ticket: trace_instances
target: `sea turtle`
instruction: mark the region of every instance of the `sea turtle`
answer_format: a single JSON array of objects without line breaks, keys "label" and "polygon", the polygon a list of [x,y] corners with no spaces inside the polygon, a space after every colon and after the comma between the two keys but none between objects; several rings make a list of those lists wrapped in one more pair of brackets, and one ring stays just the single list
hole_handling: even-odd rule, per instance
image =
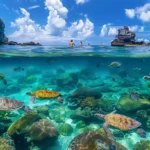
[{"label": "sea turtle", "polygon": [[106,121],[103,126],[103,127],[106,132],[111,138],[115,139],[112,134],[108,127],[108,125],[110,125],[116,128],[118,128],[122,130],[131,130],[137,128],[138,128],[137,132],[140,136],[144,138],[146,137],[146,133],[141,127],[141,123],[133,119],[126,116],[120,114],[116,114],[115,111],[106,115],[100,114],[98,114],[98,113],[94,115],[100,118],[102,118]]},{"label": "sea turtle", "polygon": [[126,148],[122,145],[111,139],[105,136],[98,132],[94,131],[87,131],[89,132],[85,132],[80,134],[73,139],[69,145],[69,146],[67,150],[127,150],[127,148]]},{"label": "sea turtle", "polygon": [[117,62],[112,62],[109,66],[113,68],[119,68],[121,65],[121,63]]},{"label": "sea turtle", "polygon": [[4,75],[2,74],[0,74],[0,80],[2,80],[3,84],[6,85],[7,85],[7,82]]},{"label": "sea turtle", "polygon": [[35,99],[35,98],[40,99],[49,99],[58,98],[56,99],[60,102],[58,103],[63,103],[62,95],[59,93],[54,91],[46,90],[38,90],[34,92],[29,92],[25,93],[32,96],[30,100],[31,103],[34,103]]},{"label": "sea turtle", "polygon": [[28,107],[30,106],[26,106],[25,107],[24,102],[20,102],[20,101],[8,98],[4,97],[0,97],[0,110],[17,110],[23,107],[24,107],[24,111],[28,113],[32,112],[30,111],[32,110]]}]

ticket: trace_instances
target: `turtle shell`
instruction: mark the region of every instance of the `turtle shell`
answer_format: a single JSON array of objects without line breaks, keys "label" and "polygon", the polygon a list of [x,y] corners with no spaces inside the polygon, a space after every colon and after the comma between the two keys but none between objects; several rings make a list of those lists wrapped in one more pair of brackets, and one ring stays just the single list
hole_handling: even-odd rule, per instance
[{"label": "turtle shell", "polygon": [[117,114],[112,114],[114,113],[110,114],[105,115],[105,116],[104,120],[105,119],[107,123],[108,124],[114,127],[118,128],[122,130],[129,130],[134,129],[142,125],[141,124],[141,123],[133,119],[123,115]]},{"label": "turtle shell", "polygon": [[94,131],[90,131],[86,132],[85,132],[81,134],[80,134],[73,139],[70,144],[67,150],[111,150],[109,149],[113,146],[115,149],[116,150],[128,150],[125,147],[111,139],[107,138],[109,137],[104,136],[98,132]]},{"label": "turtle shell", "polygon": [[54,98],[59,96],[61,94],[59,93],[54,91],[46,90],[39,90],[35,92],[34,95],[38,98],[49,98],[47,99],[51,98]]},{"label": "turtle shell", "polygon": [[24,103],[19,101],[8,98],[2,97],[0,99],[0,110],[15,110],[19,109],[23,107]]}]

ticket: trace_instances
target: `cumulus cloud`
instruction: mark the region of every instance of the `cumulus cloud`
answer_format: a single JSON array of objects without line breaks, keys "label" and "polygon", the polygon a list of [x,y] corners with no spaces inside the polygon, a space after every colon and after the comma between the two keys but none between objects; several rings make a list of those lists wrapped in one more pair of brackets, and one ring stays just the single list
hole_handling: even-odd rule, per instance
[{"label": "cumulus cloud", "polygon": [[101,31],[100,32],[100,36],[102,36],[102,37],[106,35],[108,31],[108,24],[104,24],[102,27]]},{"label": "cumulus cloud", "polygon": [[148,43],[150,41],[147,39],[139,38],[141,39],[137,39],[137,41],[145,41],[143,42]]},{"label": "cumulus cloud", "polygon": [[83,4],[89,1],[90,0],[76,0],[76,4]]},{"label": "cumulus cloud", "polygon": [[35,9],[41,7],[38,5],[33,5],[35,6],[28,7],[28,9]]},{"label": "cumulus cloud", "polygon": [[45,30],[50,34],[58,34],[55,32],[58,32],[66,26],[66,24],[65,17],[66,17],[68,12],[67,8],[65,8],[60,0],[46,0],[45,3],[46,8],[49,10],[49,15],[47,19],[47,25],[45,26]]},{"label": "cumulus cloud", "polygon": [[81,20],[78,21],[80,22],[73,22],[71,26],[66,30],[68,31],[64,31],[62,35],[65,37],[73,37],[82,38],[86,38],[90,36],[94,31],[94,24],[87,18],[86,17],[85,21]]},{"label": "cumulus cloud", "polygon": [[131,17],[131,19],[135,17],[135,10],[133,9],[125,9],[125,13],[130,19]]},{"label": "cumulus cloud", "polygon": [[111,27],[108,32],[108,35],[117,35],[118,31],[118,29],[114,27]]},{"label": "cumulus cloud", "polygon": [[[100,36],[103,36],[101,37],[106,36],[114,36],[118,34],[118,29],[123,27],[121,26],[112,26],[109,22],[108,24],[104,24],[101,29],[100,34]],[[131,30],[133,32],[143,32],[144,31],[144,27],[142,26],[135,25],[133,26],[129,26],[129,30]]]},{"label": "cumulus cloud", "polygon": [[70,38],[78,40],[82,40],[90,36],[94,31],[94,25],[87,17],[83,20],[79,19],[81,20],[72,23],[70,27],[68,27],[67,28],[65,19],[67,16],[68,10],[65,8],[60,0],[45,0],[45,5],[47,10],[48,8],[49,14],[47,18],[47,24],[44,26],[38,25],[35,21],[31,19],[30,14],[28,11],[23,8],[20,8],[21,13],[21,17],[17,18],[14,22],[11,22],[11,27],[18,28],[15,32],[8,36],[10,40],[12,40],[20,42],[25,42],[29,41],[40,42],[43,44],[52,44],[57,43],[61,44],[66,43],[70,40]]},{"label": "cumulus cloud", "polygon": [[149,3],[145,4],[146,5],[139,7],[134,8],[136,9],[125,9],[125,13],[128,17],[132,19],[136,17],[140,20],[144,22],[150,22],[150,3]]}]

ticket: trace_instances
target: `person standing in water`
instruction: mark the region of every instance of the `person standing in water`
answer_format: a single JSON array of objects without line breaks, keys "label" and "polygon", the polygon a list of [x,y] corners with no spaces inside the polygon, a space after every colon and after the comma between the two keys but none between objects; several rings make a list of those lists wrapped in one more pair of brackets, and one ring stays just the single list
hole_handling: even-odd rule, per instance
[{"label": "person standing in water", "polygon": [[69,42],[70,47],[71,47],[75,46],[75,42],[74,44],[73,40],[70,40],[70,44]]},{"label": "person standing in water", "polygon": [[80,42],[80,46],[83,46],[83,44],[81,40]]}]

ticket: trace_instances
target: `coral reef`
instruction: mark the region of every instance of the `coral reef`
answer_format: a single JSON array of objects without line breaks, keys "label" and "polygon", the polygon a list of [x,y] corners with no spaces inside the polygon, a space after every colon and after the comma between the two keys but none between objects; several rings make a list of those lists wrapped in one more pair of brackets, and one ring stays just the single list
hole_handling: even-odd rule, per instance
[{"label": "coral reef", "polygon": [[31,124],[39,119],[41,119],[41,116],[39,114],[33,113],[31,114],[26,114],[18,119],[10,125],[10,126],[7,131],[7,132],[9,136],[13,136],[15,133],[19,134],[23,133],[27,133],[27,131],[28,131]]},{"label": "coral reef", "polygon": [[58,136],[58,132],[55,127],[49,120],[43,119],[41,120],[40,120],[37,122],[33,123],[28,132],[28,135],[29,133],[31,139],[29,140],[41,141],[45,139],[53,138],[57,138]]},{"label": "coral reef", "polygon": [[150,148],[150,141],[148,140],[141,140],[140,142],[136,143],[133,149],[134,150],[149,150]]},{"label": "coral reef", "polygon": [[116,106],[117,109],[122,112],[136,112],[138,110],[142,109],[146,109],[150,108],[150,101],[148,99],[144,98],[140,98],[137,100],[132,100],[129,95],[124,95],[122,96],[121,96]]},{"label": "coral reef", "polygon": [[10,145],[9,146],[9,142],[7,140],[0,137],[0,150],[15,150],[15,147]]},{"label": "coral reef", "polygon": [[81,129],[79,128],[83,128],[87,125],[83,122],[85,121],[78,121],[76,124],[76,128]]},{"label": "coral reef", "polygon": [[60,134],[64,135],[65,136],[70,136],[72,134],[73,130],[72,126],[70,124],[66,123],[64,123],[60,128],[59,130]]}]

